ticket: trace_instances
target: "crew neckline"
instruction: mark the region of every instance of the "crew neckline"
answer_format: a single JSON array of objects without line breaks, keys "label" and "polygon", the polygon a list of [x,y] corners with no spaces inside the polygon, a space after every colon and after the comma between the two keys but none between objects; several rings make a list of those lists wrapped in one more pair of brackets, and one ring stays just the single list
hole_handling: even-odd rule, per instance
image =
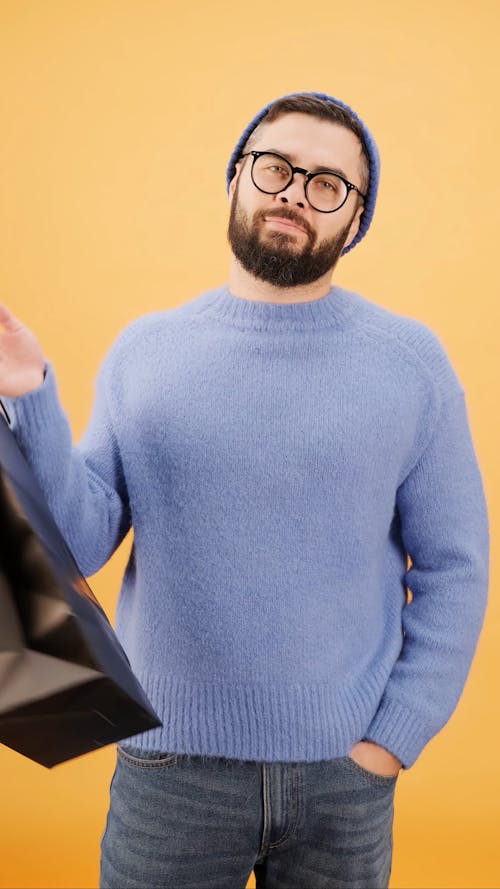
[{"label": "crew neckline", "polygon": [[229,284],[225,283],[218,288],[203,294],[199,301],[200,313],[208,317],[216,318],[223,322],[244,327],[293,329],[297,328],[306,329],[328,326],[337,326],[350,315],[354,307],[348,291],[334,284],[325,295],[312,300],[284,303],[248,299],[234,294],[230,289]]}]

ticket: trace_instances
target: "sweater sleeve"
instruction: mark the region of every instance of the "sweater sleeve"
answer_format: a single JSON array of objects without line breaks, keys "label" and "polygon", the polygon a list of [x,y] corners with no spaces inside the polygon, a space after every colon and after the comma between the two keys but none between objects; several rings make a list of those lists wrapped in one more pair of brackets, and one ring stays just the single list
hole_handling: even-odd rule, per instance
[{"label": "sweater sleeve", "polygon": [[400,655],[391,672],[378,708],[363,738],[381,745],[399,758],[405,768],[410,767],[428,742],[446,723],[455,709],[466,682],[484,619],[489,583],[489,533],[487,507],[482,479],[471,436],[465,397],[463,390],[443,399],[433,434],[424,451],[397,490],[396,504],[399,515],[402,541],[412,563],[405,576],[413,598],[403,609],[403,642]]},{"label": "sweater sleeve", "polygon": [[50,361],[46,361],[44,380],[38,388],[24,395],[13,398],[2,397],[2,402],[12,431],[43,492],[50,510],[83,575],[88,577],[96,572],[106,563],[122,541],[131,526],[131,519],[127,492],[120,454],[111,416],[108,389],[108,356],[98,372],[93,409],[89,423],[79,443],[74,445],[68,418],[60,403],[54,370]]}]

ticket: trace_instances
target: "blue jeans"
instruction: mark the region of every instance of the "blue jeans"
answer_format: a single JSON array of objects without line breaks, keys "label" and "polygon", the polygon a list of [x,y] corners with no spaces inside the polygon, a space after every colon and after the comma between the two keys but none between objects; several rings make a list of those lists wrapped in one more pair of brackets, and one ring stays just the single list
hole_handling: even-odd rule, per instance
[{"label": "blue jeans", "polygon": [[170,753],[142,753],[136,748],[119,744],[117,748],[117,760],[110,787],[110,806],[101,840],[100,889],[245,889],[253,869],[258,889],[387,889],[391,870],[394,797],[397,776],[382,776],[364,769],[348,756],[309,763],[268,763]]}]

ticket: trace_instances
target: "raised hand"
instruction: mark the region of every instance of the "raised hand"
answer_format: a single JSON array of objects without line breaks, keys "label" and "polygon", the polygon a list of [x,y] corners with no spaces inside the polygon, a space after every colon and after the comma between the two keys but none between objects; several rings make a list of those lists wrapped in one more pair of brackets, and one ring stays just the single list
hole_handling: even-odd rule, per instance
[{"label": "raised hand", "polygon": [[16,397],[27,393],[37,388],[44,382],[45,358],[40,344],[33,333],[18,319],[11,312],[4,304],[0,304],[0,397]]}]

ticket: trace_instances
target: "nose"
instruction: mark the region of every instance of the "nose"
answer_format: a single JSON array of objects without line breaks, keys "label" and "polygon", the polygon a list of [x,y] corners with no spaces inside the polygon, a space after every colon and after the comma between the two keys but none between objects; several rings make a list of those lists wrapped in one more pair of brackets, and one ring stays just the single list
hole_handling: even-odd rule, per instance
[{"label": "nose", "polygon": [[275,195],[284,203],[295,203],[302,208],[306,207],[307,201],[305,197],[304,180],[301,173],[295,173],[292,181],[285,190]]}]

